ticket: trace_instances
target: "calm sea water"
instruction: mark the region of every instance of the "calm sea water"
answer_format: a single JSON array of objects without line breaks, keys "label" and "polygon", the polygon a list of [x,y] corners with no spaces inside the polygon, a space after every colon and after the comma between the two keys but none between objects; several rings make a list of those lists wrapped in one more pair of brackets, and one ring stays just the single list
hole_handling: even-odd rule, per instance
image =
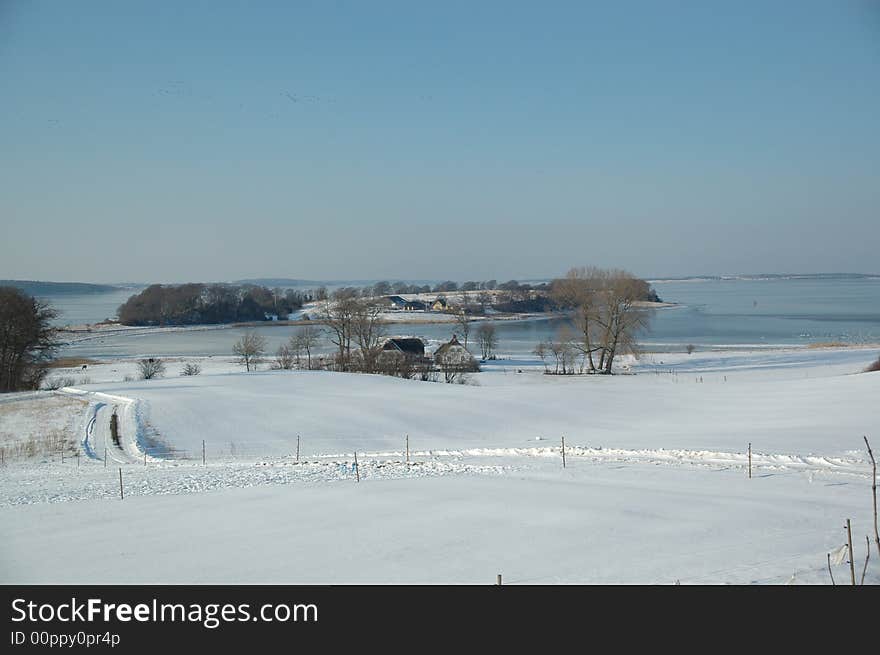
[{"label": "calm sea water", "polygon": [[[651,330],[640,340],[651,350],[679,349],[690,342],[700,347],[761,347],[801,345],[818,342],[880,343],[880,278],[867,279],[824,279],[704,280],[657,282],[655,287],[662,298],[680,306],[655,310]],[[129,357],[145,355],[187,356],[229,355],[232,344],[245,330],[231,329],[191,331],[105,337],[76,344],[65,349],[65,354],[89,357]],[[514,355],[529,354],[538,342],[553,337],[568,321],[564,318],[496,322],[501,352]],[[61,323],[95,322],[112,315],[130,291],[84,296],[61,296],[49,299],[64,312]],[[432,343],[448,340],[455,329],[454,324],[391,325],[391,333],[420,336]],[[282,344],[298,328],[278,326],[257,328],[268,339],[270,351]]]},{"label": "calm sea water", "polygon": [[45,297],[60,313],[55,322],[59,326],[93,324],[108,319],[116,317],[118,308],[132,295],[141,290],[122,289],[103,293],[77,294],[61,294]]}]

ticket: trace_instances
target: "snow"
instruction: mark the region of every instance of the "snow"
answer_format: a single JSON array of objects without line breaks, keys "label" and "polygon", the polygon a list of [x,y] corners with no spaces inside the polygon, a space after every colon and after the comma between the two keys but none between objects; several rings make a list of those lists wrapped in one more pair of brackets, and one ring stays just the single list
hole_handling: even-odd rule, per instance
[{"label": "snow", "polygon": [[[811,484],[799,476],[780,474],[754,481],[732,471],[687,471],[647,466],[572,466],[566,469],[547,465],[508,475],[439,477],[266,486],[185,494],[12,507],[1,510],[8,529],[3,548],[3,582],[68,583],[100,582],[125,583],[492,583],[499,572],[507,584],[568,583],[784,583],[794,574],[796,583],[826,582],[826,554],[842,545],[842,517],[851,516],[856,526],[868,530],[869,504],[862,483],[831,481]],[[838,581],[845,579],[846,565],[834,567]],[[875,565],[868,580],[880,581]],[[865,556],[861,543],[856,556]]]},{"label": "snow", "polygon": [[[8,442],[34,432],[46,417],[81,444],[84,457],[63,462],[53,454],[7,462],[0,477],[0,519],[7,528],[0,549],[0,582],[75,583],[93,582],[260,583],[461,582],[490,584],[500,572],[507,583],[631,582],[651,583],[828,583],[826,555],[843,545],[845,518],[852,518],[859,576],[864,555],[864,534],[871,532],[870,468],[861,435],[877,435],[880,373],[857,373],[878,356],[876,348],[665,353],[623,362],[634,376],[546,376],[536,359],[490,361],[464,385],[411,381],[379,376],[309,371],[243,371],[227,358],[204,358],[202,376],[179,377],[184,360],[172,361],[165,379],[125,382],[128,362],[88,365],[92,383],[52,393],[10,395],[0,401],[0,432]],[[118,448],[109,436],[109,415],[116,409],[123,438]],[[871,559],[867,580],[880,583],[880,562]],[[838,583],[849,575],[846,562],[834,565]],[[125,500],[119,500],[119,469],[124,474]],[[566,467],[562,468],[561,437],[566,441]]]},{"label": "snow", "polygon": [[743,453],[749,442],[762,453],[840,456],[859,446],[862,434],[877,428],[876,399],[880,386],[880,376],[871,374],[822,376],[825,368],[853,373],[875,357],[872,351],[856,351],[858,364],[849,351],[840,351],[841,364],[826,364],[829,353],[792,353],[792,362],[801,362],[810,354],[820,364],[806,370],[780,364],[769,370],[742,356],[711,357],[728,363],[728,371],[705,358],[692,360],[675,375],[652,373],[648,363],[642,374],[627,376],[545,376],[532,361],[530,367],[495,362],[465,385],[432,383],[379,376],[312,371],[280,371],[234,372],[123,383],[93,384],[82,389],[136,400],[162,439],[185,452],[200,453],[203,439],[214,449],[229,449],[229,444],[257,456],[290,454],[299,435],[306,453],[315,454],[375,450],[399,450],[407,433],[414,449],[434,449],[520,447],[540,436],[557,440],[564,435],[572,446],[599,446],[633,449],[688,449]]}]

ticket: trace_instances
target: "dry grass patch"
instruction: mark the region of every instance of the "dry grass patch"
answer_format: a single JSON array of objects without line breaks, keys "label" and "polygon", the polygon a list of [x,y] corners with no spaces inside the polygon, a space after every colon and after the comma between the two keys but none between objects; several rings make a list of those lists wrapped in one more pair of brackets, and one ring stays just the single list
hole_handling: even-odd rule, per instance
[{"label": "dry grass patch", "polygon": [[64,358],[59,358],[54,360],[49,364],[49,368],[72,368],[98,364],[100,363],[99,361],[87,358],[68,357]]},{"label": "dry grass patch", "polygon": [[4,461],[41,457],[64,452],[65,456],[73,456],[80,451],[80,437],[79,430],[83,415],[88,403],[80,399],[51,394],[38,397],[30,397],[0,404],[0,447],[3,451]]}]

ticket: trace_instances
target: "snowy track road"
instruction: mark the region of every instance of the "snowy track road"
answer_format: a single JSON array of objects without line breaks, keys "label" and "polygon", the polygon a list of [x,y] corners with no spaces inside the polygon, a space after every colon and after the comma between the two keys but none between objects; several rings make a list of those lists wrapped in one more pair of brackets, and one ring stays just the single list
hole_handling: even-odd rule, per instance
[{"label": "snowy track road", "polygon": [[[125,464],[143,460],[144,453],[139,444],[139,437],[141,433],[139,401],[121,396],[116,396],[98,392],[89,392],[69,387],[59,390],[59,394],[75,397],[88,402],[88,411],[81,438],[81,445],[87,457],[93,460],[103,461],[106,457],[108,464]],[[113,442],[110,430],[111,417],[115,410],[119,418],[120,444]]]}]

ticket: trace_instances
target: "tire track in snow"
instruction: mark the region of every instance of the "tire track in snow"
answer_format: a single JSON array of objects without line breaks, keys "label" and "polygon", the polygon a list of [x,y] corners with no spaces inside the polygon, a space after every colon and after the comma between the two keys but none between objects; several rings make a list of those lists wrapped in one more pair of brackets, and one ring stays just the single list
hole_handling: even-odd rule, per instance
[{"label": "tire track in snow", "polygon": [[[71,387],[66,387],[56,392],[88,401],[88,414],[81,442],[83,449],[90,459],[103,461],[106,452],[108,463],[125,464],[144,459],[144,453],[139,444],[142,430],[138,400],[104,393],[87,391]],[[118,413],[120,424],[121,443],[117,445],[110,435],[110,418],[114,410]]]}]

